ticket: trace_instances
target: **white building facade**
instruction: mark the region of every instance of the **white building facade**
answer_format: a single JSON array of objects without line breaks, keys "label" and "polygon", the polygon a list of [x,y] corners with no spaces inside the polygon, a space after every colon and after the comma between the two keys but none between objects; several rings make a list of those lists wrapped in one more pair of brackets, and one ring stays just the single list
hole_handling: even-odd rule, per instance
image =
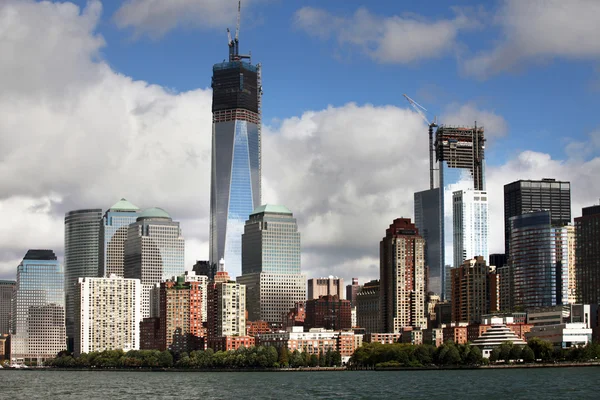
[{"label": "white building facade", "polygon": [[80,278],[76,290],[77,297],[75,319],[75,332],[74,351],[76,355],[89,352],[122,349],[123,351],[138,350],[140,346],[141,298],[141,284],[139,279],[126,279],[113,275],[107,278]]},{"label": "white building facade", "polygon": [[462,190],[453,192],[453,254],[454,260],[453,267],[457,267],[461,265],[464,260],[473,258],[477,256],[482,256],[487,261],[489,257],[488,240],[488,200],[487,191],[473,190]]}]

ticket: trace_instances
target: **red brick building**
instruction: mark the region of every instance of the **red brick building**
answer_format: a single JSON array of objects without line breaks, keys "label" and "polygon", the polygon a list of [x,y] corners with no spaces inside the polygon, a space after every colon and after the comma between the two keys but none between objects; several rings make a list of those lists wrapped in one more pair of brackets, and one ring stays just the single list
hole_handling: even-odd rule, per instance
[{"label": "red brick building", "polygon": [[306,305],[306,316],[304,324],[305,330],[313,328],[322,328],[335,330],[337,331],[351,329],[351,305],[349,300],[342,300],[336,295],[321,296],[317,299],[307,300]]},{"label": "red brick building", "polygon": [[254,337],[258,335],[258,334],[271,333],[272,329],[269,323],[265,321],[246,321],[246,332],[247,336],[251,336]]},{"label": "red brick building", "polygon": [[255,338],[250,336],[224,336],[222,337],[216,337],[208,338],[208,347],[214,350],[215,352],[220,351],[224,351],[235,350],[243,346],[247,348],[251,347],[255,345]]},{"label": "red brick building", "polygon": [[296,326],[304,326],[305,316],[306,318],[305,307],[305,302],[297,302],[294,307],[290,309],[288,313],[283,316],[282,325],[282,329],[286,330],[291,327]]},{"label": "red brick building", "polygon": [[402,333],[366,333],[363,340],[366,343],[375,343],[375,342],[384,344],[388,344],[395,343],[401,340]]},{"label": "red brick building", "polygon": [[161,349],[162,343],[160,329],[160,318],[156,317],[151,318],[144,318],[140,324],[140,350],[156,350]]},{"label": "red brick building", "polygon": [[444,342],[451,341],[457,344],[466,344],[468,340],[467,330],[467,326],[448,326],[443,328],[443,338]]}]

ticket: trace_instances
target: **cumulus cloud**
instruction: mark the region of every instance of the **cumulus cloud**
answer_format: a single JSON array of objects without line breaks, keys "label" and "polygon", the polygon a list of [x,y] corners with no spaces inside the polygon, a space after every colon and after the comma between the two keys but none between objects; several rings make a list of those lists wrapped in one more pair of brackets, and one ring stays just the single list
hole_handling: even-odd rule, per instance
[{"label": "cumulus cloud", "polygon": [[342,16],[334,15],[322,9],[311,7],[303,7],[296,12],[294,18],[295,26],[310,35],[323,39],[334,37],[340,45],[349,45],[357,48],[377,62],[405,64],[425,59],[438,58],[454,48],[457,35],[461,29],[470,29],[478,25],[476,21],[470,18],[460,10],[456,9],[457,14],[455,18],[434,21],[430,21],[413,14],[401,16],[384,17],[372,14],[364,7],[359,8],[352,16]]},{"label": "cumulus cloud", "polygon": [[[157,38],[178,27],[191,28],[219,28],[234,23],[237,10],[238,0],[127,0],[115,13],[113,19],[119,28],[132,28],[136,37],[146,35]],[[244,7],[251,1],[245,0]]]},{"label": "cumulus cloud", "polygon": [[593,0],[571,0],[567,2],[560,0],[531,1],[513,0],[505,0],[492,21],[502,29],[503,37],[498,45],[464,60],[463,68],[465,73],[482,79],[504,71],[522,67],[524,63],[550,59],[556,57],[570,59],[598,59],[600,55],[600,42],[594,39],[600,36],[600,27],[597,23],[597,17],[600,13],[600,2]]},{"label": "cumulus cloud", "polygon": [[479,126],[484,126],[485,130],[485,137],[488,139],[496,138],[505,136],[508,132],[508,125],[505,119],[501,116],[492,111],[484,110],[480,109],[475,103],[470,102],[465,104],[454,103],[447,106],[440,118],[440,123],[448,125],[472,125],[476,121]]}]

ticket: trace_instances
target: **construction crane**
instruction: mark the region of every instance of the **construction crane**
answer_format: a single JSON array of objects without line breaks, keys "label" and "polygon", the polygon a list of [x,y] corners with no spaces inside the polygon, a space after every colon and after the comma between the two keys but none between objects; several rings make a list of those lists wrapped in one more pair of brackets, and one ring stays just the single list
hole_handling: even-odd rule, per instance
[{"label": "construction crane", "polygon": [[239,55],[239,34],[240,30],[241,10],[241,0],[238,3],[237,23],[236,26],[235,36],[232,40],[230,28],[227,28],[228,41],[229,51],[229,62],[239,61],[243,59],[250,59],[252,55]]},{"label": "construction crane", "polygon": [[430,175],[430,189],[434,189],[434,164],[433,160],[434,154],[433,129],[434,128],[438,127],[437,122],[435,117],[433,121],[429,121],[426,115],[427,109],[422,106],[418,103],[405,94],[402,94],[409,103],[413,109],[417,112],[426,123],[428,127],[429,139],[429,153]]}]

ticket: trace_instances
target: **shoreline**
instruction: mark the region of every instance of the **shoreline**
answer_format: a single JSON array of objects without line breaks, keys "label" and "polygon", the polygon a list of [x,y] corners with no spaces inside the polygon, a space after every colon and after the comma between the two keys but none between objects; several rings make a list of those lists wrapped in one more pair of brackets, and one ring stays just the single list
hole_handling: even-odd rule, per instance
[{"label": "shoreline", "polygon": [[37,368],[33,367],[27,368],[11,368],[3,367],[0,371],[93,371],[99,371],[104,372],[109,371],[150,372],[283,372],[330,372],[353,371],[369,371],[373,372],[396,371],[433,371],[456,370],[516,369],[539,368],[549,368],[600,367],[600,362],[582,362],[580,363],[543,363],[521,364],[504,364],[473,366],[437,366],[415,367],[383,367],[361,368],[331,367],[311,367],[289,368],[269,368],[257,369],[251,368],[229,369],[216,368],[214,369],[189,369],[167,368],[50,368]]}]

